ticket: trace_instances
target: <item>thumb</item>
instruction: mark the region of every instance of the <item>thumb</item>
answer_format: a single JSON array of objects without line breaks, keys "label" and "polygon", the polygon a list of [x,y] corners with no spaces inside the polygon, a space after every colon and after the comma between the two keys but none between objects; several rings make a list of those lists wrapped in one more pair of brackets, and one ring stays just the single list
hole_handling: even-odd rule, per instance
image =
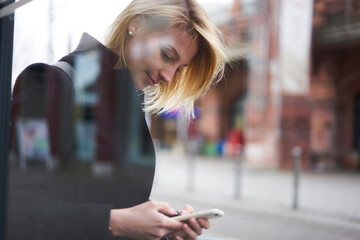
[{"label": "thumb", "polygon": [[154,202],[155,206],[155,207],[158,211],[159,212],[160,212],[170,217],[172,216],[176,216],[179,215],[179,212],[178,212],[171,207],[170,206],[168,203],[162,202]]},{"label": "thumb", "polygon": [[183,223],[173,219],[168,216],[175,216],[179,215],[179,212],[178,212],[171,207],[170,206],[168,203],[162,202],[153,202],[153,203],[155,207],[158,211],[159,212],[165,215],[167,215],[163,217],[166,218],[165,226],[170,230],[169,233],[174,231],[178,231],[182,230],[183,226]]}]

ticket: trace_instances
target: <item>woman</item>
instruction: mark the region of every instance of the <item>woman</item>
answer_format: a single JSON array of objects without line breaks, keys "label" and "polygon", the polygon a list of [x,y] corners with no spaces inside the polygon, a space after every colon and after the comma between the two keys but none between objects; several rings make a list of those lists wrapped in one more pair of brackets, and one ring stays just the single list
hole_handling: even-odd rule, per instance
[{"label": "woman", "polygon": [[[150,136],[142,114],[138,94],[138,90],[144,90],[146,97],[144,111],[158,114],[172,109],[182,109],[190,119],[193,115],[194,100],[207,91],[216,76],[221,75],[224,67],[224,56],[219,32],[209,20],[203,8],[194,0],[135,0],[116,18],[107,35],[106,47],[87,34],[84,34],[77,49],[60,60],[60,64],[51,65],[43,64],[32,64],[19,75],[14,90],[12,104],[12,132],[14,136],[16,123],[29,118],[45,119],[49,126],[51,153],[60,159],[58,164],[60,170],[51,175],[35,172],[41,178],[41,184],[47,183],[44,192],[34,191],[35,184],[29,184],[33,179],[26,179],[26,185],[11,180],[9,208],[9,239],[104,239],[118,236],[122,239],[195,239],[210,225],[207,219],[192,219],[184,224],[165,216],[177,214],[167,203],[148,201],[152,185],[154,170],[154,152]],[[98,143],[96,154],[97,161],[92,163],[92,175],[103,162],[110,162],[115,170],[106,172],[100,184],[98,178],[86,175],[69,176],[68,169],[79,165],[73,150],[77,140],[73,130],[79,128],[79,121],[73,122],[77,118],[81,118],[80,126],[91,121],[96,123],[96,139]],[[194,211],[190,206],[185,206],[180,214],[187,214]],[[67,72],[61,65],[69,65],[74,71]],[[92,191],[78,190],[77,185]],[[69,182],[75,188],[69,190]],[[103,184],[112,190],[104,190]],[[22,232],[16,231],[21,226]]]}]

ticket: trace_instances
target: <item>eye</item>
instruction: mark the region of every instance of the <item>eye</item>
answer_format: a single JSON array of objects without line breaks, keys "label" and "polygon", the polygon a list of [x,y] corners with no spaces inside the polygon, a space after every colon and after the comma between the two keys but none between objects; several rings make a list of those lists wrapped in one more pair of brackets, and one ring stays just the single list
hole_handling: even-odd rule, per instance
[{"label": "eye", "polygon": [[176,71],[179,73],[180,72],[186,67],[187,67],[187,65],[183,65],[183,66],[178,67]]},{"label": "eye", "polygon": [[178,67],[176,71],[179,73],[179,71],[180,73],[183,68],[184,67]]},{"label": "eye", "polygon": [[172,61],[172,57],[171,56],[166,50],[161,50],[161,54],[162,58],[166,61]]}]

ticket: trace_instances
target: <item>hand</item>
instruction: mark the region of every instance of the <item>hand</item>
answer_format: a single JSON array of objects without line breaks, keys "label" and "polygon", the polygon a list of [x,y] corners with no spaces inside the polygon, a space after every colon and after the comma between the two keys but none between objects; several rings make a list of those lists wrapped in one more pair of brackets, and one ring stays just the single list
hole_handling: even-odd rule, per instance
[{"label": "hand", "polygon": [[141,240],[158,240],[172,232],[179,231],[182,229],[184,224],[168,217],[161,213],[173,215],[177,212],[166,203],[162,202],[147,201],[147,202],[130,208],[122,209],[115,209],[111,210],[109,228],[115,236],[124,236]]},{"label": "hand", "polygon": [[[202,218],[197,219],[193,218],[190,218],[183,226],[183,230],[167,235],[168,240],[169,239],[184,240],[196,240],[198,236],[202,235],[202,229],[207,229],[210,227],[210,223],[208,219]],[[190,214],[194,212],[194,210],[191,206],[187,205],[186,205],[182,211],[181,214],[182,215]]]}]

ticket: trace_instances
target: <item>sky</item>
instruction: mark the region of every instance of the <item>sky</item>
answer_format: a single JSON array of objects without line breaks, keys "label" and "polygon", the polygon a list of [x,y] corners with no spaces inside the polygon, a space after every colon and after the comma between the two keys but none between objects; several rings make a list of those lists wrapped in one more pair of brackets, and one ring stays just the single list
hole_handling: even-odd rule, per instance
[{"label": "sky", "polygon": [[[13,82],[18,74],[28,65],[35,62],[42,62],[51,63],[55,62],[64,55],[75,48],[83,32],[87,32],[100,41],[103,42],[106,31],[113,20],[131,0],[104,0],[100,1],[96,0],[33,0],[33,1],[15,11],[15,19],[14,48],[13,65]],[[210,9],[215,5],[230,5],[233,0],[198,0],[206,9]],[[52,1],[52,21],[49,21],[50,17],[50,4]]]}]

